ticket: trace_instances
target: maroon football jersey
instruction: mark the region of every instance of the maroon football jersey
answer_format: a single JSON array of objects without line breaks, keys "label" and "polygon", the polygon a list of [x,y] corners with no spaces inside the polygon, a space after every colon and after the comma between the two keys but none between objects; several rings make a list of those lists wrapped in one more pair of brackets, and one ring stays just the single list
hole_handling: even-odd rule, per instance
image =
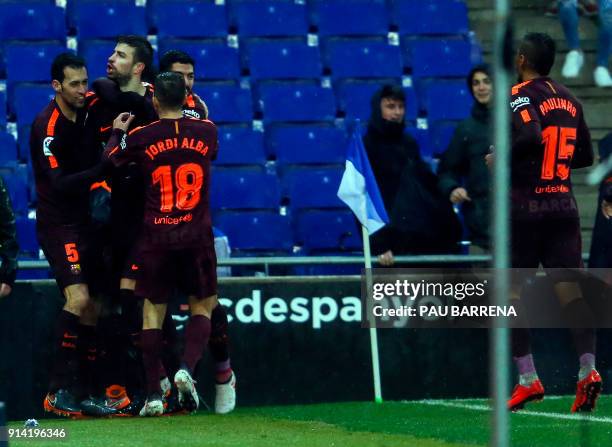
[{"label": "maroon football jersey", "polygon": [[571,168],[579,168],[589,166],[593,163],[593,153],[589,129],[585,122],[582,106],[566,87],[547,77],[541,77],[517,85],[512,88],[512,98],[510,104],[512,111],[512,201],[514,218],[538,218],[544,216],[557,216],[567,218],[578,218],[578,211],[572,191],[571,176]]},{"label": "maroon football jersey", "polygon": [[133,130],[127,135],[120,131],[114,131],[107,147],[107,153],[117,165],[132,160],[140,166],[145,183],[145,209],[142,244],[141,249],[178,249],[191,247],[195,244],[210,246],[214,243],[209,205],[210,165],[217,152],[217,128],[212,122],[184,117],[180,119],[163,119]]}]

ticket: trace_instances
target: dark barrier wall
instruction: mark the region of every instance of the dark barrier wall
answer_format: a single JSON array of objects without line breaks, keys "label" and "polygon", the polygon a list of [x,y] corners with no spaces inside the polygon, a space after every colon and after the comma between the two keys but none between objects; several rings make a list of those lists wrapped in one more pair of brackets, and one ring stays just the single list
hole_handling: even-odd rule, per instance
[{"label": "dark barrier wall", "polygon": [[[311,278],[243,278],[226,280],[220,284],[220,293],[231,317],[230,329],[232,362],[238,376],[238,405],[255,405],[311,403],[317,402],[372,399],[373,393],[368,329],[360,329],[359,278]],[[393,400],[485,396],[487,392],[487,330],[387,329],[379,331],[380,357],[384,398]],[[8,420],[42,417],[42,404],[51,365],[51,339],[56,316],[63,304],[61,296],[53,282],[18,283],[12,295],[0,301],[0,401],[6,401]],[[563,330],[537,331],[534,337],[537,366],[548,392],[568,394],[574,391],[577,363],[569,335]],[[213,396],[212,369],[208,361],[199,368],[198,377],[204,399],[210,404]],[[609,369],[610,348],[600,339],[600,370],[605,380],[612,380]],[[180,317],[187,314],[175,309],[180,329]]]}]

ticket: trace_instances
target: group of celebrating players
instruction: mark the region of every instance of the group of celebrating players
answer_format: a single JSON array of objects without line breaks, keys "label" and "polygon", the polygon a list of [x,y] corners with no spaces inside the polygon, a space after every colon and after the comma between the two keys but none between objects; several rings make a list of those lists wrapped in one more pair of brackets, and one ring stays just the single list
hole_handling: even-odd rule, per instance
[{"label": "group of celebrating players", "polygon": [[[153,73],[153,48],[144,36],[118,36],[113,53],[107,59],[106,77],[94,81],[90,92],[85,60],[71,53],[61,53],[52,63],[51,76],[55,97],[37,116],[31,128],[30,147],[37,194],[37,237],[66,301],[57,321],[51,378],[43,409],[65,417],[148,415],[196,411],[200,402],[193,375],[204,350],[208,347],[215,364],[215,412],[224,414],[234,409],[236,378],[230,364],[227,330],[227,314],[217,300],[216,260],[208,200],[210,165],[217,152],[217,130],[203,101],[193,91],[195,63],[185,52],[170,51],[161,56],[158,76]],[[191,315],[185,331],[182,355],[176,354],[176,330],[166,306],[176,290],[188,297]]]}]

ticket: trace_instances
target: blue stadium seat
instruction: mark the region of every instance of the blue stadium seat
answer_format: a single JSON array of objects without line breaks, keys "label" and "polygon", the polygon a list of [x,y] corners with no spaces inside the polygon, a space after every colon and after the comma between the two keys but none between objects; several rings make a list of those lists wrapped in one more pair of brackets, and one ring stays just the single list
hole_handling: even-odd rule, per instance
[{"label": "blue stadium seat", "polygon": [[23,255],[28,255],[33,257],[37,257],[39,249],[36,233],[36,220],[25,217],[17,217],[16,221],[17,239],[20,253]]},{"label": "blue stadium seat", "polygon": [[304,39],[292,39],[253,39],[246,43],[245,63],[250,69],[252,79],[293,79],[316,78],[320,77],[322,72],[322,65],[318,46],[309,46]]},{"label": "blue stadium seat", "polygon": [[66,22],[63,9],[50,2],[22,2],[0,2],[0,41],[24,39],[50,39],[65,40],[66,32]]},{"label": "blue stadium seat", "polygon": [[116,44],[114,40],[81,40],[79,43],[79,54],[87,61],[88,76],[91,82],[98,78],[106,76],[106,69],[108,58],[113,54]]},{"label": "blue stadium seat", "polygon": [[259,105],[266,121],[289,122],[320,121],[330,121],[334,119],[336,114],[335,98],[331,88],[325,88],[313,82],[278,82],[270,81],[259,84],[258,97]]},{"label": "blue stadium seat", "polygon": [[9,194],[14,212],[18,215],[25,215],[28,208],[28,190],[27,177],[25,169],[14,170],[12,169],[2,170],[0,173],[2,175]]},{"label": "blue stadium seat", "polygon": [[337,193],[343,172],[343,167],[323,168],[295,167],[286,170],[283,175],[282,179],[283,189],[283,196],[289,198],[291,209],[313,208],[342,208],[344,205],[337,196]]},{"label": "blue stadium seat", "polygon": [[399,78],[403,72],[400,47],[389,44],[386,38],[330,38],[324,46],[325,60],[326,66],[331,69],[332,77],[337,78]]},{"label": "blue stadium seat", "polygon": [[433,154],[429,133],[428,129],[422,129],[414,127],[407,127],[406,132],[412,136],[416,141],[419,148],[420,153],[423,158],[431,158]]},{"label": "blue stadium seat", "polygon": [[10,83],[29,81],[44,81],[49,82],[50,72],[50,67],[53,60],[58,54],[67,51],[65,46],[55,41],[40,41],[36,42],[12,42],[5,45],[5,54],[7,78]]},{"label": "blue stadium seat", "polygon": [[216,123],[227,122],[250,122],[253,118],[253,108],[250,90],[239,86],[231,82],[229,83],[220,83],[196,84],[194,89],[206,103],[209,109],[210,119]]},{"label": "blue stadium seat", "polygon": [[230,11],[231,23],[238,28],[238,32],[241,37],[291,36],[305,36],[308,32],[308,22],[305,2],[298,2],[294,0],[233,0],[230,4]]},{"label": "blue stadium seat", "polygon": [[212,174],[210,198],[212,209],[277,209],[280,203],[278,179],[275,175],[267,174],[263,168],[235,168],[215,169]]},{"label": "blue stadium seat", "polygon": [[217,158],[214,163],[217,165],[243,165],[254,164],[263,166],[266,162],[266,157],[263,142],[263,132],[254,131],[250,125],[232,125],[230,126],[219,126],[219,150]]},{"label": "blue stadium seat", "polygon": [[8,164],[15,163],[18,157],[17,152],[17,144],[14,137],[12,135],[2,131],[0,131],[0,166],[5,166]]},{"label": "blue stadium seat", "polygon": [[436,122],[431,125],[430,136],[432,151],[432,155],[438,155],[446,151],[451,140],[457,125],[457,122]]},{"label": "blue stadium seat", "polygon": [[469,42],[461,39],[407,39],[403,41],[406,49],[404,60],[407,66],[411,67],[414,78],[433,77],[461,77],[465,78],[472,66],[471,59],[471,46]]},{"label": "blue stadium seat", "polygon": [[185,52],[191,56],[195,62],[195,73],[196,79],[217,80],[239,79],[241,73],[238,49],[228,46],[225,40],[220,39],[198,40],[189,40],[165,39],[160,42],[159,47],[159,52],[160,58],[167,50],[180,50]]},{"label": "blue stadium seat", "polygon": [[287,252],[292,249],[293,241],[289,218],[272,212],[221,212],[214,216],[215,226],[219,227],[227,236],[233,250],[252,251],[276,251]]},{"label": "blue stadium seat", "polygon": [[26,162],[30,160],[31,156],[30,151],[30,143],[29,141],[30,137],[30,133],[31,125],[23,125],[18,127],[18,137],[17,141],[18,149],[18,158],[21,160]]},{"label": "blue stadium seat", "polygon": [[14,91],[13,110],[17,117],[17,121],[18,125],[31,125],[36,116],[54,97],[54,92],[49,84],[36,84],[25,83],[16,85]]},{"label": "blue stadium seat", "polygon": [[310,2],[314,6],[313,20],[318,29],[319,35],[324,36],[374,35],[382,35],[386,36],[389,30],[389,16],[385,0],[315,0]]},{"label": "blue stadium seat", "polygon": [[134,34],[139,35],[147,35],[147,29],[145,21],[145,8],[137,6],[133,0],[76,0],[69,10],[69,26],[76,28],[79,39],[106,38],[114,38],[118,35]]},{"label": "blue stadium seat", "polygon": [[0,84],[0,126],[5,126],[6,124],[7,103],[6,86],[5,84]]},{"label": "blue stadium seat", "polygon": [[464,34],[468,33],[468,23],[467,6],[463,0],[429,0],[425,1],[415,0],[393,0],[392,15],[392,20],[398,27],[401,34],[421,35]]},{"label": "blue stadium seat", "polygon": [[[375,92],[381,88],[383,84],[391,84],[398,85],[399,81],[392,79],[383,79],[379,80],[366,81],[354,80],[342,80],[337,85],[337,93],[339,109],[345,112],[347,118],[352,119],[361,119],[364,123],[369,120],[371,112],[371,100]],[[413,88],[404,88],[406,95],[406,120],[416,120],[418,109],[416,95]]]},{"label": "blue stadium seat", "polygon": [[469,114],[473,101],[472,97],[464,81],[436,81],[428,84],[425,88],[425,105],[430,123],[437,120],[457,120],[466,118]]},{"label": "blue stadium seat", "polygon": [[316,250],[323,250],[344,251],[358,250],[362,249],[361,233],[352,212],[348,211],[326,211],[312,210],[310,211],[302,210],[296,218],[296,230],[295,235],[296,243],[304,247],[309,252]]},{"label": "blue stadium seat", "polygon": [[209,1],[177,0],[153,0],[149,6],[149,22],[152,27],[157,29],[158,38],[175,37],[199,38],[212,37],[225,37],[228,32],[228,24],[225,6]]},{"label": "blue stadium seat", "polygon": [[269,126],[266,131],[266,142],[269,153],[274,154],[279,165],[302,164],[340,164],[345,161],[346,147],[346,134],[344,130],[327,124],[317,125],[277,125]]}]

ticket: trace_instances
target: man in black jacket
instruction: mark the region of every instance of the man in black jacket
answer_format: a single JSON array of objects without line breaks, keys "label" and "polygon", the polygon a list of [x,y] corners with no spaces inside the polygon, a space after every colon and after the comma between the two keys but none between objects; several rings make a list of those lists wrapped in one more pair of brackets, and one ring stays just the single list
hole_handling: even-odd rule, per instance
[{"label": "man in black jacket", "polygon": [[11,204],[9,194],[1,177],[0,178],[0,258],[2,261],[0,268],[0,298],[4,297],[10,294],[16,277],[17,269],[17,262],[18,246],[16,236],[15,218]]},{"label": "man in black jacket", "polygon": [[390,219],[389,224],[371,236],[372,254],[379,255],[380,264],[387,266],[393,264],[395,254],[414,254],[457,253],[460,234],[460,227],[451,205],[439,192],[437,178],[421,158],[417,144],[411,136],[404,133],[405,127],[405,94],[400,87],[385,84],[371,99],[371,115],[367,131],[363,141],[386,209]]},{"label": "man in black jacket", "polygon": [[488,154],[492,143],[491,112],[492,85],[488,67],[481,65],[472,69],[467,78],[468,87],[475,101],[471,112],[471,116],[460,123],[457,127],[448,148],[441,157],[438,173],[440,180],[440,188],[445,196],[454,204],[461,204],[466,226],[471,243],[470,252],[475,255],[488,250],[489,246],[489,171],[482,159]]}]

